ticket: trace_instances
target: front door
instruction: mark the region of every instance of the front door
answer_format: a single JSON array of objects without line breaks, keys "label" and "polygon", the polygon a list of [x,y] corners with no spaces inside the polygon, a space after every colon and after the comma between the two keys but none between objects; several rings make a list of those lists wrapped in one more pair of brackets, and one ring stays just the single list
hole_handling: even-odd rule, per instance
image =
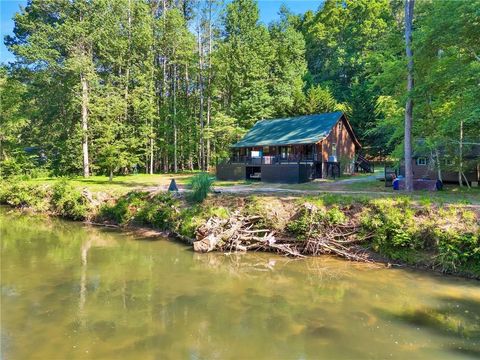
[{"label": "front door", "polygon": [[316,162],[315,165],[315,178],[322,178],[322,163],[320,162]]}]

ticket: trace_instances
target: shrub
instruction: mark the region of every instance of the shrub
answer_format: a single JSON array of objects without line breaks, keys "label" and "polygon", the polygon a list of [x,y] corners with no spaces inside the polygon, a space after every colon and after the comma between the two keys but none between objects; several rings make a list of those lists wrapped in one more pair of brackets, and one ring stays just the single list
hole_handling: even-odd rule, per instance
[{"label": "shrub", "polygon": [[150,225],[163,230],[173,229],[178,214],[176,204],[176,200],[170,193],[166,192],[166,193],[157,194],[151,198],[145,199],[146,200],[141,207],[137,209],[137,213],[135,217],[136,222],[146,225]]},{"label": "shrub", "polygon": [[337,206],[334,206],[328,210],[325,215],[325,220],[326,218],[327,222],[334,225],[341,224],[345,223],[347,221],[347,217],[343,211]]},{"label": "shrub", "polygon": [[118,199],[116,203],[112,205],[104,205],[100,210],[100,217],[112,220],[120,224],[136,223],[137,224],[152,226],[164,230],[174,229],[178,216],[177,201],[169,192],[157,194],[153,196],[147,192],[132,192]]},{"label": "shrub", "polygon": [[103,205],[100,210],[100,217],[108,219],[114,221],[119,224],[125,224],[131,221],[135,216],[138,209],[143,206],[146,200],[144,199],[148,196],[148,192],[138,192],[134,191],[129,193],[124,196],[120,197],[114,205],[109,204]]},{"label": "shrub", "polygon": [[191,178],[190,185],[192,192],[191,197],[193,201],[198,202],[203,202],[203,201],[211,190],[214,180],[208,173],[200,173]]},{"label": "shrub", "polygon": [[480,239],[478,234],[468,233],[459,233],[458,231],[450,230],[445,231],[438,229],[436,231],[436,235],[438,239],[438,263],[442,268],[442,270],[450,272],[459,270],[460,269],[469,272],[476,272],[480,273]]},{"label": "shrub", "polygon": [[79,190],[65,180],[61,180],[55,184],[52,188],[51,204],[53,209],[58,215],[75,220],[83,220],[88,216],[89,208],[88,200],[82,194]]},{"label": "shrub", "polygon": [[422,242],[419,236],[419,229],[415,222],[413,209],[408,206],[408,201],[401,200],[397,201],[389,199],[380,199],[371,202],[372,207],[363,213],[361,219],[362,230],[367,233],[372,233],[373,239],[372,243],[374,250],[379,251],[385,255],[394,259],[411,262],[414,251],[422,248]]},{"label": "shrub", "polygon": [[216,207],[201,205],[195,205],[190,207],[186,208],[181,211],[176,219],[175,230],[180,234],[186,237],[190,238],[194,238],[195,236],[196,229],[207,221],[210,217],[217,217],[223,219],[229,218],[230,214],[229,210],[223,206]]},{"label": "shrub", "polygon": [[22,182],[3,182],[0,191],[0,203],[7,204],[14,207],[23,208],[29,208],[36,211],[47,211],[49,207],[48,199],[49,195],[48,187],[44,186],[38,186],[29,184]]}]

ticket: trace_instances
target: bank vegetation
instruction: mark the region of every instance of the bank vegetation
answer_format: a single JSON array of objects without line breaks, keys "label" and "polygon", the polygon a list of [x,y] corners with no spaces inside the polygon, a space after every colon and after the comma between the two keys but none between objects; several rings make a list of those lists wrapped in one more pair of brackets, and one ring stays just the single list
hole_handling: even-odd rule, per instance
[{"label": "bank vegetation", "polygon": [[333,255],[356,261],[380,261],[391,264],[411,266],[480,279],[480,238],[479,211],[466,205],[448,205],[434,204],[427,201],[416,202],[407,197],[385,198],[362,198],[337,195],[328,195],[288,197],[210,194],[202,203],[192,195],[163,192],[135,191],[116,197],[99,192],[95,193],[72,186],[66,179],[52,184],[42,185],[19,182],[3,182],[0,188],[0,202],[25,211],[48,214],[70,219],[125,228],[146,227],[162,231],[191,244],[196,251],[205,252],[269,251],[296,257],[325,254]]}]

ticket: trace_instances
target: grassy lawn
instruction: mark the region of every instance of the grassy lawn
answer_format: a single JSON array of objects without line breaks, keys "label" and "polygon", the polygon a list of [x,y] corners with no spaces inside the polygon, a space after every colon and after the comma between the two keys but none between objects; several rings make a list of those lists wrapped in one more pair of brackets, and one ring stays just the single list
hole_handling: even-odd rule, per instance
[{"label": "grassy lawn", "polygon": [[[191,177],[195,175],[195,173],[180,173],[178,174],[140,174],[121,176],[117,176],[110,182],[108,176],[92,176],[88,178],[78,177],[69,178],[72,184],[81,188],[87,188],[93,192],[106,192],[119,195],[136,189],[136,190],[144,188],[146,189],[159,186],[168,186],[173,177],[178,185],[184,185],[188,183]],[[59,180],[60,178],[50,177],[48,178],[39,178],[28,180],[26,182],[35,184],[42,183],[48,184]]]},{"label": "grassy lawn", "polygon": [[[387,197],[405,196],[405,192],[395,191],[390,187],[386,187],[384,182],[374,178],[381,174],[377,170],[374,174],[358,174],[351,176],[343,176],[337,180],[328,179],[316,180],[308,183],[298,184],[275,184],[250,181],[214,181],[214,187],[222,187],[239,186],[259,191],[263,188],[289,190],[298,190],[310,193],[319,192],[344,192],[352,196]],[[167,187],[173,177],[179,186],[187,186],[190,180],[196,173],[188,172],[189,173],[165,174],[140,174],[114,177],[111,183],[107,176],[93,176],[89,178],[77,177],[70,178],[72,184],[81,188],[87,188],[93,192],[104,192],[114,195],[121,195],[133,190],[150,190],[157,187]],[[480,205],[480,188],[467,189],[466,187],[461,188],[455,185],[446,185],[443,191],[438,192],[418,191],[409,196],[413,199],[422,202],[471,204]],[[46,184],[56,182],[58,178],[49,177],[27,180],[28,183],[38,184],[42,183]]]}]

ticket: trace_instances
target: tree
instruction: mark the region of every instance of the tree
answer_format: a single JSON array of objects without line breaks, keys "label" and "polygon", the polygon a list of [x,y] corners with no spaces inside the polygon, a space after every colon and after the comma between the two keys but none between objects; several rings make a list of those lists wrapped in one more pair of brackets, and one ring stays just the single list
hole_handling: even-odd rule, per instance
[{"label": "tree", "polygon": [[81,141],[83,160],[83,173],[85,177],[89,176],[89,141],[88,137],[89,127],[90,84],[94,79],[95,75],[93,67],[93,45],[97,30],[95,17],[102,14],[101,3],[92,4],[88,1],[83,0],[72,3],[63,1],[52,1],[44,4],[40,2],[32,1],[27,5],[22,13],[18,13],[15,17],[14,37],[7,37],[6,42],[10,48],[26,66],[65,78],[77,78],[78,89],[72,95],[76,97],[80,103],[79,120],[81,126],[78,130],[81,135]]},{"label": "tree", "polygon": [[380,58],[388,47],[394,44],[388,42],[397,29],[393,8],[395,3],[387,0],[326,0],[316,13],[310,11],[305,13],[299,26],[306,40],[306,56],[310,77],[309,81],[314,85],[328,86],[336,100],[341,103],[348,103],[351,109],[350,121],[360,139],[364,145],[373,145],[377,142],[382,143],[376,136],[369,136],[368,132],[375,124],[377,119],[374,111],[377,97],[381,95],[382,87],[373,83],[374,78],[384,61],[389,61],[391,57]]},{"label": "tree", "polygon": [[240,126],[246,128],[251,127],[257,120],[270,117],[273,113],[272,97],[269,91],[270,68],[274,54],[270,45],[270,37],[267,29],[259,23],[259,12],[257,4],[252,0],[235,0],[227,5],[226,14],[223,20],[224,32],[215,59],[216,74],[218,74],[217,91],[226,114],[237,119]]},{"label": "tree", "polygon": [[283,6],[280,10],[280,20],[271,24],[269,30],[272,47],[274,54],[271,66],[271,93],[272,99],[275,99],[273,106],[274,116],[294,115],[299,112],[298,106],[303,99],[304,78],[307,72],[307,65],[305,57],[305,41],[301,32],[296,29],[292,23],[296,18]]},{"label": "tree", "polygon": [[405,112],[404,150],[405,172],[405,187],[406,191],[412,191],[413,189],[412,153],[412,145],[411,138],[413,115],[413,104],[412,93],[414,89],[414,79],[413,68],[414,64],[411,41],[412,43],[412,26],[413,22],[414,0],[406,0],[405,7],[405,38],[407,62],[407,69],[408,73],[407,78],[407,98]]}]

